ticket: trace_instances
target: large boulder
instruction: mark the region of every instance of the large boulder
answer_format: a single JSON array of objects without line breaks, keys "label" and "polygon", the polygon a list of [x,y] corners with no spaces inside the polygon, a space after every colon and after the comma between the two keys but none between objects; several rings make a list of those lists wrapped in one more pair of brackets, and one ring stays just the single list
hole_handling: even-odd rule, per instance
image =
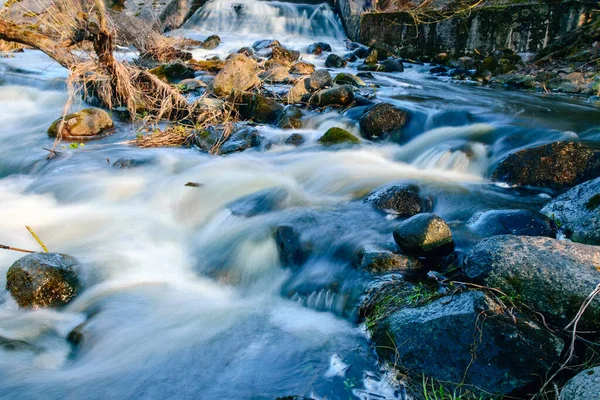
[{"label": "large boulder", "polygon": [[371,194],[365,199],[365,203],[372,204],[374,208],[389,214],[393,214],[402,217],[411,217],[421,212],[423,207],[423,201],[418,193],[418,188],[402,184],[398,184],[385,189],[379,190]]},{"label": "large boulder", "polygon": [[394,240],[402,252],[406,254],[418,256],[445,256],[452,253],[454,249],[454,243],[451,230],[444,220],[436,215],[427,213],[418,214],[400,223],[393,233]]},{"label": "large boulder", "polygon": [[298,129],[302,127],[302,111],[297,107],[293,105],[289,105],[284,108],[278,121],[277,122],[277,127],[284,129]]},{"label": "large boulder", "polygon": [[318,139],[318,142],[325,146],[330,146],[334,145],[347,143],[352,144],[357,144],[361,141],[349,132],[343,129],[337,127],[333,127],[326,131],[326,132],[322,137]]},{"label": "large boulder", "polygon": [[[88,140],[100,138],[109,134],[114,130],[114,124],[110,116],[106,111],[96,108],[88,108],[65,116],[60,133],[61,138],[65,140]],[[59,129],[63,119],[60,118],[53,122],[48,131],[49,137],[57,137],[59,134]]]},{"label": "large boulder", "polygon": [[336,106],[347,106],[353,103],[355,98],[354,93],[352,86],[348,85],[341,85],[343,86],[338,86],[328,89],[322,90],[316,93],[311,99],[311,104],[319,107]]},{"label": "large boulder", "polygon": [[514,317],[484,293],[477,291],[470,291],[442,298],[420,307],[403,308],[376,322],[372,328],[372,337],[379,355],[390,362],[399,365],[421,379],[423,375],[437,380],[451,392],[462,383],[485,392],[485,398],[507,395],[534,383],[538,383],[559,360],[563,345],[562,340],[535,322],[523,316]]},{"label": "large boulder", "polygon": [[[519,301],[532,307],[546,316],[548,320],[564,327],[575,317],[584,301],[600,281],[600,247],[585,245],[542,237],[503,235],[485,239],[472,248],[465,258],[463,268],[468,278],[500,290],[510,296],[515,296]],[[600,298],[596,298],[590,304],[581,319],[578,326],[582,329],[591,329],[595,330],[600,328]]]},{"label": "large boulder", "polygon": [[242,118],[251,120],[255,122],[268,124],[276,122],[280,117],[283,111],[284,107],[276,101],[254,93],[234,91],[231,96],[231,100],[239,114]]},{"label": "large boulder", "polygon": [[468,222],[468,226],[475,232],[482,236],[492,236],[508,234],[516,235],[556,237],[556,230],[554,222],[549,218],[543,214],[532,210],[513,209],[509,210],[491,210],[478,214]]},{"label": "large boulder", "polygon": [[289,91],[285,96],[286,101],[291,104],[300,103],[308,100],[310,93],[309,89],[310,79],[309,77],[302,79],[295,84]]},{"label": "large boulder", "polygon": [[559,400],[594,400],[600,398],[600,367],[597,367],[588,369],[578,374],[570,380],[567,383],[560,392]]},{"label": "large boulder", "polygon": [[576,242],[596,245],[600,245],[600,177],[577,186],[553,200],[542,209],[542,213],[555,220],[560,229],[565,233],[567,237]]},{"label": "large boulder", "polygon": [[407,120],[407,112],[397,108],[390,104],[384,103],[380,103],[365,111],[365,112],[360,119],[361,135],[367,139],[371,140],[384,139],[388,134],[395,133],[399,133],[406,124]]},{"label": "large boulder", "polygon": [[257,147],[260,145],[262,139],[258,131],[254,127],[247,126],[236,130],[229,137],[219,148],[218,154],[222,155],[234,153]]},{"label": "large boulder", "polygon": [[54,253],[33,253],[19,259],[8,269],[6,288],[21,307],[36,308],[54,307],[66,304],[78,294],[81,288],[78,276],[79,268],[77,261],[70,255]]},{"label": "large boulder", "polygon": [[289,72],[292,74],[303,75],[309,75],[315,72],[315,66],[312,64],[305,62],[297,62],[297,63],[293,65]]},{"label": "large boulder", "polygon": [[326,43],[322,42],[317,42],[310,45],[309,46],[307,51],[311,54],[318,55],[325,51],[325,52],[329,52],[333,50],[332,49],[330,45]]},{"label": "large boulder", "polygon": [[242,54],[234,54],[231,59],[227,62],[223,68],[216,76],[213,83],[214,93],[219,96],[228,96],[235,90],[247,91],[252,88],[260,85],[260,80],[257,71],[257,67],[255,61],[248,57]]},{"label": "large boulder", "polygon": [[299,59],[300,53],[297,51],[287,49],[280,45],[276,45],[271,47],[271,51],[272,51],[270,59],[276,61],[291,65]]},{"label": "large boulder", "polygon": [[339,85],[351,85],[355,87],[363,87],[367,86],[365,82],[359,77],[355,75],[347,73],[340,73],[335,77],[334,82]]},{"label": "large boulder", "polygon": [[218,47],[221,42],[221,38],[217,35],[211,35],[200,44],[203,49],[212,50]]},{"label": "large boulder", "polygon": [[264,82],[273,84],[274,83],[286,83],[290,81],[291,77],[289,73],[288,68],[283,66],[276,66],[261,73],[259,76]]},{"label": "large boulder", "polygon": [[333,80],[328,70],[320,69],[311,74],[307,82],[308,84],[308,89],[312,91],[322,89],[333,86]]},{"label": "large boulder", "polygon": [[600,176],[600,151],[577,142],[556,142],[550,144],[518,151],[510,155],[500,162],[492,174],[491,180],[505,182],[512,185],[540,187],[563,191],[586,181]]}]

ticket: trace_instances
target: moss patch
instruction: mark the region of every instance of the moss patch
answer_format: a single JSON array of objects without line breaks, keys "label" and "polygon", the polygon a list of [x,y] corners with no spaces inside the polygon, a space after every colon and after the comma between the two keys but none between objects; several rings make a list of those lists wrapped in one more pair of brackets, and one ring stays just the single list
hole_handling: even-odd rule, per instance
[{"label": "moss patch", "polygon": [[345,143],[357,144],[361,143],[359,139],[347,131],[340,128],[335,127],[330,129],[317,141],[326,146],[327,146]]},{"label": "moss patch", "polygon": [[597,194],[590,198],[586,204],[586,208],[591,211],[594,210],[600,206],[600,194]]}]

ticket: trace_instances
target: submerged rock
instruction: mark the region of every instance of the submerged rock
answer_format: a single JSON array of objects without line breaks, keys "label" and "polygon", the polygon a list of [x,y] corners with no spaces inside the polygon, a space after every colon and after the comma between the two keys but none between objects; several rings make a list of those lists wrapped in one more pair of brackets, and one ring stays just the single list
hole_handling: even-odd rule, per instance
[{"label": "submerged rock", "polygon": [[235,90],[246,91],[256,86],[260,86],[260,80],[258,75],[255,61],[241,54],[235,54],[225,65],[221,71],[216,76],[213,83],[213,89],[216,95],[221,96],[228,96]]},{"label": "submerged rock", "polygon": [[471,229],[480,235],[489,236],[493,236],[506,234],[530,236],[537,236],[556,237],[556,230],[553,221],[545,215],[535,211],[529,210],[491,210],[476,215],[468,224]]},{"label": "submerged rock", "polygon": [[243,197],[231,203],[227,206],[233,215],[239,216],[250,217],[278,210],[283,208],[289,197],[289,193],[287,190],[280,188],[269,188]]},{"label": "submerged rock", "polygon": [[[476,245],[466,256],[463,268],[467,277],[490,287],[498,288],[508,295],[518,296],[522,303],[529,305],[546,316],[552,322],[565,326],[574,318],[582,304],[600,281],[600,247],[586,245],[540,237],[504,235],[485,239]],[[595,330],[600,328],[600,299],[596,298],[588,307],[579,324],[580,329],[591,329]]]},{"label": "submerged rock", "polygon": [[329,54],[325,62],[325,66],[328,68],[342,68],[346,66],[347,62],[341,57],[335,54]]},{"label": "submerged rock", "polygon": [[279,253],[281,263],[285,266],[299,266],[305,261],[305,252],[300,239],[300,235],[297,230],[290,226],[279,226],[275,232],[275,240]]},{"label": "submerged rock", "polygon": [[313,96],[311,100],[311,104],[319,107],[334,106],[347,106],[353,103],[355,97],[353,87],[348,85],[344,85],[342,86],[338,86],[328,89],[322,90],[318,92]]},{"label": "submerged rock", "polygon": [[344,143],[357,144],[361,141],[349,132],[341,128],[333,127],[328,130],[322,137],[318,139],[318,142],[325,146],[335,145]]},{"label": "submerged rock", "polygon": [[277,127],[284,129],[297,129],[301,128],[302,124],[302,120],[301,119],[303,115],[301,110],[297,107],[293,105],[289,105],[284,108],[278,121],[277,122]]},{"label": "submerged rock", "polygon": [[402,128],[406,125],[407,119],[407,113],[404,111],[397,108],[390,104],[384,103],[380,103],[368,109],[367,109],[360,119],[361,135],[367,139],[372,140],[382,139],[392,133],[399,133]]},{"label": "submerged rock", "polygon": [[513,185],[542,187],[562,191],[591,179],[595,179],[600,176],[600,151],[577,142],[556,142],[550,144],[518,151],[510,155],[500,162],[492,174],[492,180],[504,182]]},{"label": "submerged rock", "polygon": [[79,268],[77,261],[70,255],[54,253],[33,253],[19,259],[8,269],[6,288],[21,307],[34,308],[54,307],[66,304],[78,294],[81,288],[78,276]]},{"label": "submerged rock", "polygon": [[454,243],[451,231],[446,222],[436,215],[428,213],[423,214],[418,214],[400,223],[394,231],[393,236],[396,243],[402,252],[406,254],[418,256],[444,256],[452,253],[454,249]]},{"label": "submerged rock", "polygon": [[418,377],[427,376],[439,381],[450,391],[462,383],[486,392],[486,398],[490,395],[506,395],[537,382],[559,361],[563,345],[562,340],[535,322],[522,316],[515,318],[482,292],[470,291],[442,298],[420,307],[403,308],[380,320],[372,328],[372,337],[379,355],[390,362],[399,365]]},{"label": "submerged rock", "polygon": [[542,209],[542,213],[555,220],[560,229],[565,233],[567,237],[576,242],[596,245],[600,245],[600,177],[576,186],[570,190],[553,200]]},{"label": "submerged rock", "polygon": [[[110,116],[106,111],[96,108],[88,108],[65,116],[61,132],[61,138],[65,140],[88,140],[100,138],[110,133],[114,130],[114,124]],[[63,119],[60,118],[53,122],[48,131],[49,137],[57,137],[59,133],[59,128]]]},{"label": "submerged rock", "polygon": [[330,45],[326,43],[322,42],[317,42],[310,45],[309,44],[308,50],[307,50],[309,54],[319,55],[323,52],[328,52],[332,51],[332,49]]},{"label": "submerged rock", "polygon": [[560,392],[559,400],[591,400],[599,397],[600,391],[600,365],[599,367],[591,368],[581,372],[571,379],[567,383]]},{"label": "submerged rock", "polygon": [[371,204],[377,209],[386,213],[393,214],[403,217],[411,217],[422,211],[423,200],[418,193],[418,188],[406,185],[398,184],[385,189],[374,192],[365,199],[365,202]]},{"label": "submerged rock", "polygon": [[298,146],[302,145],[305,141],[304,137],[301,134],[295,133],[293,134],[287,138],[285,142],[287,145]]}]

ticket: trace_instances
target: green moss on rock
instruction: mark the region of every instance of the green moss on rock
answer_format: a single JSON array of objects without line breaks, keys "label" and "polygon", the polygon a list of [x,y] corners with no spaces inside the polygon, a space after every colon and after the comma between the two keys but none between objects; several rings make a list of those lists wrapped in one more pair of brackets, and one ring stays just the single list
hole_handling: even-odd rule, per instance
[{"label": "green moss on rock", "polygon": [[361,143],[359,139],[347,131],[343,129],[336,127],[332,127],[317,141],[321,144],[327,146],[345,143],[357,144]]}]

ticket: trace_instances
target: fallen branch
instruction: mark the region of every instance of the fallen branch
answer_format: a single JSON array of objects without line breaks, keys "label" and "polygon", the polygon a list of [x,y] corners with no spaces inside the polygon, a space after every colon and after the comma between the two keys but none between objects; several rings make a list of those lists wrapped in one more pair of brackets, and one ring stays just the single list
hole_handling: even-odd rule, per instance
[{"label": "fallen branch", "polygon": [[19,252],[28,253],[37,253],[34,251],[32,251],[14,247],[3,245],[0,244],[0,249],[15,251]]}]

